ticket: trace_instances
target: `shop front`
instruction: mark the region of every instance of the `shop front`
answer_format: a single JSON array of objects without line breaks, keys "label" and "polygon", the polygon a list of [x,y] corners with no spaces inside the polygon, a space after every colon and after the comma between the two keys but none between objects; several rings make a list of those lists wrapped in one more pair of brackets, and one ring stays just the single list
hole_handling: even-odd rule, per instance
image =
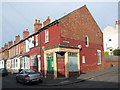
[{"label": "shop front", "polygon": [[80,74],[80,54],[79,56],[80,52],[78,51],[81,51],[77,48],[71,48],[57,47],[59,48],[47,49],[49,50],[44,50],[44,60],[45,70],[44,74],[45,72],[45,77],[50,76],[48,75],[52,75],[54,78],[54,79],[63,77],[68,78],[70,75],[70,73],[74,73],[78,72],[76,73]]}]

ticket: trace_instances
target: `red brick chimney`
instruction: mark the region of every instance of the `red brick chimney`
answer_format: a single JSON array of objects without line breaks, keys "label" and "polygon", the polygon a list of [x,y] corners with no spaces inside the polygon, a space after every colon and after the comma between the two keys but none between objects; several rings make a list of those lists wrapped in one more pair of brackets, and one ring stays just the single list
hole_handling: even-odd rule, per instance
[{"label": "red brick chimney", "polygon": [[47,20],[43,22],[43,27],[44,27],[49,24],[50,24],[50,22],[49,15],[47,19]]},{"label": "red brick chimney", "polygon": [[4,48],[5,49],[9,48],[8,47],[8,44],[5,43]]},{"label": "red brick chimney", "polygon": [[116,25],[118,22],[119,21],[116,21]]},{"label": "red brick chimney", "polygon": [[4,47],[2,47],[2,52],[4,49]]},{"label": "red brick chimney", "polygon": [[46,25],[50,24],[50,22],[49,15],[46,21]]},{"label": "red brick chimney", "polygon": [[18,43],[20,40],[20,36],[19,35],[15,37],[15,43]]},{"label": "red brick chimney", "polygon": [[13,44],[12,40],[8,42],[9,46],[9,47],[13,45]]},{"label": "red brick chimney", "polygon": [[46,21],[43,22],[43,27],[47,26],[46,25]]},{"label": "red brick chimney", "polygon": [[23,32],[23,39],[24,39],[29,36],[29,32],[27,28],[26,31]]},{"label": "red brick chimney", "polygon": [[41,24],[39,19],[37,23],[37,19],[35,19],[34,29],[34,33],[38,31],[38,30],[42,28],[42,24]]}]

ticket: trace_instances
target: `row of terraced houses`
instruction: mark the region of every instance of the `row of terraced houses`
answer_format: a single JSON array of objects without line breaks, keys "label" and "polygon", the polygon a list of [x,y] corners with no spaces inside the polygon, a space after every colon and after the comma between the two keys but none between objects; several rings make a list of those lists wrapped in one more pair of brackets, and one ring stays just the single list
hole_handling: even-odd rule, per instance
[{"label": "row of terraced houses", "polygon": [[50,76],[54,78],[64,77],[67,78],[73,74],[77,74],[84,73],[96,70],[101,69],[104,67],[103,46],[103,35],[99,27],[95,21],[91,14],[87,8],[86,5],[85,5],[80,8],[52,22],[50,22],[50,18],[48,17],[46,21],[43,22],[43,27],[39,20],[36,19],[34,25],[34,33],[31,35],[29,35],[29,32],[27,28],[23,33],[23,38],[24,39],[20,40],[20,36],[15,36],[15,41],[10,41],[1,48],[0,53],[0,68],[7,68],[10,72],[14,73],[18,72],[19,69],[34,69],[39,72],[43,72],[42,73],[44,77],[48,77]]}]

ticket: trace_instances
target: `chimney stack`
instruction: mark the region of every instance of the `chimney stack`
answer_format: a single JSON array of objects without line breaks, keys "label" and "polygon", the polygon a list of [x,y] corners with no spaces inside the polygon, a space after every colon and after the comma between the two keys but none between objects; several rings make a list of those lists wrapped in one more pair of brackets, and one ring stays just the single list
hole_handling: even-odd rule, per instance
[{"label": "chimney stack", "polygon": [[12,40],[8,42],[9,46],[9,47],[13,45],[13,44]]},{"label": "chimney stack", "polygon": [[2,52],[4,49],[4,47],[2,47]]},{"label": "chimney stack", "polygon": [[35,20],[34,29],[34,33],[38,31],[38,30],[42,28],[42,24],[41,24],[39,19],[38,22],[36,18]]},{"label": "chimney stack", "polygon": [[15,43],[18,43],[20,40],[20,36],[19,35],[15,37]]},{"label": "chimney stack", "polygon": [[5,43],[4,48],[5,49],[9,48],[8,47],[8,44]]},{"label": "chimney stack", "polygon": [[26,31],[23,32],[23,39],[24,39],[29,36],[29,32],[27,28]]},{"label": "chimney stack", "polygon": [[47,19],[47,20],[43,22],[43,27],[44,27],[49,24],[50,24],[50,22],[49,15]]},{"label": "chimney stack", "polygon": [[118,22],[119,21],[116,21],[116,25]]}]

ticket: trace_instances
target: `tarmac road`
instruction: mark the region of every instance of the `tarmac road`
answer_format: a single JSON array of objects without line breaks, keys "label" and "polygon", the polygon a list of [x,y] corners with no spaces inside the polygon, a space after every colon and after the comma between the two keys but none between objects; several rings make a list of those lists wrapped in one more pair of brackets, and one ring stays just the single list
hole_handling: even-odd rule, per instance
[{"label": "tarmac road", "polygon": [[[28,85],[24,85],[20,83],[17,83],[15,79],[15,75],[9,75],[2,78],[2,88],[118,88],[118,75],[120,75],[118,72],[119,71],[114,71],[116,72],[112,72],[108,74],[104,74],[104,75],[93,78],[86,81],[72,84],[68,85],[58,86],[42,86],[41,83],[35,83]],[[44,84],[44,81],[43,82]]]}]

